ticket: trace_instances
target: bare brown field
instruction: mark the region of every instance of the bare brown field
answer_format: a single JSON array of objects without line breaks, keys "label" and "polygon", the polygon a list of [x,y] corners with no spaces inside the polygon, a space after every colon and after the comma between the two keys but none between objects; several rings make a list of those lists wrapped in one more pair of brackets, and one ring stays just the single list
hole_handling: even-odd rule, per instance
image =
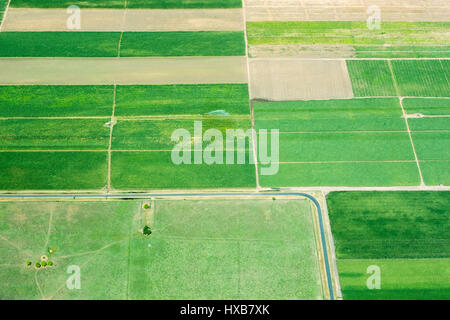
[{"label": "bare brown field", "polygon": [[128,9],[124,10],[110,9],[83,9],[81,12],[81,29],[77,30],[71,30],[67,28],[67,19],[69,16],[65,9],[24,9],[10,8],[3,26],[3,31],[108,31],[112,32],[117,31],[138,31],[142,32],[161,31],[240,31],[244,30],[242,9],[208,9],[146,10],[142,10]]},{"label": "bare brown field", "polygon": [[123,84],[179,84],[224,83],[247,83],[246,57],[173,57],[169,58],[4,58],[0,59],[0,85],[32,85],[36,84],[47,85],[82,85]]},{"label": "bare brown field", "polygon": [[251,59],[250,62],[251,85],[252,99],[259,99],[275,101],[344,98],[353,98],[353,92],[346,65],[344,60],[307,60],[285,59]]},{"label": "bare brown field", "polygon": [[368,18],[367,9],[371,6],[378,6],[381,10],[383,21],[447,21],[450,14],[450,6],[448,1],[442,0],[410,0],[406,1],[370,0],[245,0],[247,21],[364,21]]}]

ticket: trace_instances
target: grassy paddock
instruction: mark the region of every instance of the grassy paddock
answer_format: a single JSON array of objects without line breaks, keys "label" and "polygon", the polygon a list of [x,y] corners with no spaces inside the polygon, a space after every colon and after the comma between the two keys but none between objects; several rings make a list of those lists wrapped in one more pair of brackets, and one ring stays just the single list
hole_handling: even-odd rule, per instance
[{"label": "grassy paddock", "polygon": [[241,8],[241,0],[163,0],[165,1],[157,0],[87,0],[11,0],[11,6],[17,8],[66,8],[72,5],[77,5],[82,8],[114,8],[118,9],[125,8],[125,2],[127,8],[158,8],[162,9],[179,8]]},{"label": "grassy paddock", "polygon": [[[305,200],[185,200],[173,201],[159,200],[152,203],[152,210],[142,209],[143,201],[134,201],[0,202],[0,236],[8,241],[1,241],[0,257],[7,265],[3,264],[0,279],[2,286],[0,298],[5,299],[318,299],[323,298],[310,203]],[[67,268],[71,265],[79,265],[81,273],[81,290],[70,290],[66,288]],[[26,266],[26,260],[37,262],[42,254],[47,254],[55,265],[37,270]],[[145,225],[150,225],[153,231],[151,236],[144,236],[139,230]],[[49,255],[49,248],[53,248],[53,253]]]},{"label": "grassy paddock", "polygon": [[[245,55],[244,37],[243,32],[200,31],[196,32],[188,31],[184,32],[125,32],[122,37],[120,55],[122,57],[178,56],[238,56]],[[0,57],[117,57],[119,53],[118,47],[121,36],[121,32],[1,32],[0,37]]]}]

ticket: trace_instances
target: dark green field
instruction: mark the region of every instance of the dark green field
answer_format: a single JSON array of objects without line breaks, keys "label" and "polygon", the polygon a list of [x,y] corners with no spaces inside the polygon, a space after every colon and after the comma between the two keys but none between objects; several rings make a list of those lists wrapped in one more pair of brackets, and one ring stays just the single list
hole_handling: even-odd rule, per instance
[{"label": "dark green field", "polygon": [[120,57],[179,56],[240,56],[245,54],[244,36],[243,32],[223,32],[207,31],[191,32],[124,32],[121,42],[121,32],[0,32],[0,57],[119,57],[119,40],[120,42]]},{"label": "dark green field", "polygon": [[[450,218],[448,214],[450,207],[450,192],[332,192],[327,197],[327,202],[332,231],[335,242],[341,286],[345,298],[352,299],[442,299],[450,294],[450,284],[448,274],[450,266]],[[365,271],[369,265],[375,265],[381,268],[381,290],[367,290],[366,281],[369,276]]]},{"label": "dark green field", "polygon": [[105,187],[107,183],[107,151],[91,152],[24,152],[0,152],[0,186],[0,190],[67,190],[100,189]]},{"label": "dark green field", "polygon": [[72,5],[77,5],[82,8],[125,8],[125,3],[127,8],[237,8],[241,7],[241,0],[163,0],[165,1],[157,0],[80,0],[11,0],[11,7],[20,8],[66,8]]},{"label": "dark green field", "polygon": [[352,84],[353,92],[356,97],[373,96],[397,96],[393,81],[391,72],[387,61],[379,60],[347,60],[347,67]]}]

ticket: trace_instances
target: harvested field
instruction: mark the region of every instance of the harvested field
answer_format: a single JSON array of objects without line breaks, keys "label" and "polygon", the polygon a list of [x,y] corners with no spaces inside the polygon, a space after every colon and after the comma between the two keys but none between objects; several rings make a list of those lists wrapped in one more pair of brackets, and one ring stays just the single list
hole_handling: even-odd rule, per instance
[{"label": "harvested field", "polygon": [[406,2],[396,2],[380,0],[371,1],[367,0],[331,0],[309,1],[287,0],[246,0],[245,2],[248,21],[366,21],[370,15],[367,11],[369,6],[375,5],[379,7],[382,13],[382,17],[383,21],[447,21],[450,14],[450,7],[446,1],[442,0],[409,0]]},{"label": "harvested field", "polygon": [[246,57],[181,57],[179,58],[103,58],[81,59],[77,58],[65,59],[28,58],[0,59],[0,85],[29,85],[34,84],[57,85],[103,85],[116,83],[121,84],[195,84],[218,83],[247,83]]},{"label": "harvested field", "polygon": [[290,60],[285,60],[267,59],[261,60],[250,60],[251,87],[252,99],[272,100],[276,101],[291,100],[323,99],[344,98],[352,98],[353,94],[348,72],[344,61]]},{"label": "harvested field", "polygon": [[138,31],[142,32],[157,31],[240,31],[244,29],[243,22],[242,9],[212,9],[148,10],[143,10],[129,9],[125,10],[109,9],[84,9],[82,12],[81,29],[77,30],[68,29],[67,24],[67,19],[68,15],[66,9],[19,9],[11,8],[5,21],[3,27],[2,31],[74,31],[78,32],[99,31]]}]

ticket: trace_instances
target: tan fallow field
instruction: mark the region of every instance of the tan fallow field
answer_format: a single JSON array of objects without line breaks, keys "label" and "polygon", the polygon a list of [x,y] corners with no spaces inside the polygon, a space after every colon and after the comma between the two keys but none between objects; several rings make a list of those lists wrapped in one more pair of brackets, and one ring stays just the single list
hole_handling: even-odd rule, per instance
[{"label": "tan fallow field", "polygon": [[35,84],[50,85],[82,85],[123,84],[180,84],[225,83],[247,83],[247,72],[246,57],[188,57],[146,58],[0,58],[0,85],[31,85]]},{"label": "tan fallow field", "polygon": [[3,31],[118,31],[138,31],[142,32],[161,31],[240,31],[244,30],[242,9],[186,9],[164,10],[107,9],[82,9],[80,13],[81,28],[73,30],[67,28],[67,21],[70,16],[65,9],[26,9],[10,8],[6,17],[3,27]]},{"label": "tan fallow field", "polygon": [[270,58],[285,57],[308,58],[356,58],[355,49],[352,45],[311,45],[289,44],[285,45],[249,45],[249,56],[253,58]]},{"label": "tan fallow field", "polygon": [[250,72],[252,99],[259,99],[275,101],[292,100],[300,100],[348,98],[353,98],[353,92],[346,64],[344,60],[308,60],[286,59],[250,59]]},{"label": "tan fallow field", "polygon": [[381,10],[382,21],[448,21],[450,14],[450,4],[448,0],[409,0],[405,1],[387,0],[245,0],[247,21],[365,21],[368,16],[367,9],[371,6],[378,6]]}]

